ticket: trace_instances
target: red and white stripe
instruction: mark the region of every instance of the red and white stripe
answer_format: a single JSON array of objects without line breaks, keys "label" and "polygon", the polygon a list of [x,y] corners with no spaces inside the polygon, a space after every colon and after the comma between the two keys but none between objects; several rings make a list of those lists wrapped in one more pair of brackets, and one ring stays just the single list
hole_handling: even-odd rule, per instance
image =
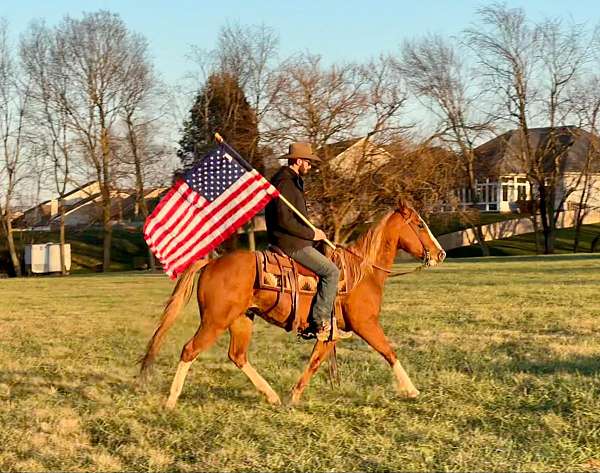
[{"label": "red and white stripe", "polygon": [[274,197],[278,196],[278,191],[255,170],[251,170],[243,175],[229,188],[213,201],[209,202],[193,190],[182,180],[177,182],[162,200],[146,221],[144,228],[144,236],[149,246],[162,264],[166,272],[171,278],[175,278],[185,270],[190,264],[206,255],[257,213]]}]

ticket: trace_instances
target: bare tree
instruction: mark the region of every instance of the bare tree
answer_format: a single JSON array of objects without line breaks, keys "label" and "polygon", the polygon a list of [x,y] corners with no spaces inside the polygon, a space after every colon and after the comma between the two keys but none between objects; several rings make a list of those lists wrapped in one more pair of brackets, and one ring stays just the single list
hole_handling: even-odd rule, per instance
[{"label": "bare tree", "polygon": [[277,72],[275,62],[277,58],[279,42],[278,34],[271,28],[263,24],[259,25],[244,26],[237,24],[230,24],[220,29],[215,51],[220,71],[228,73],[236,77],[257,117],[259,128],[263,117],[270,109],[277,92]]},{"label": "bare tree", "polygon": [[[482,117],[475,106],[481,99],[481,94],[475,87],[475,78],[469,72],[463,61],[464,53],[448,43],[439,35],[425,37],[419,40],[407,41],[403,44],[401,60],[399,66],[403,72],[409,86],[438,120],[437,131],[430,139],[438,138],[451,148],[461,159],[462,168],[471,202],[476,207],[478,202],[477,179],[475,171],[476,159],[475,149],[478,142],[492,130],[492,117]],[[477,222],[471,221],[484,256],[489,255],[489,250]]]},{"label": "bare tree", "polygon": [[581,228],[584,220],[590,209],[588,204],[594,188],[599,185],[595,180],[594,176],[600,169],[600,129],[599,125],[600,115],[600,76],[596,74],[589,77],[572,90],[572,102],[575,106],[574,114],[578,119],[579,127],[588,132],[590,137],[584,160],[583,166],[573,185],[577,190],[579,197],[575,208],[574,225],[574,235],[573,252],[577,252],[580,242]]},{"label": "bare tree", "polygon": [[[309,193],[320,196],[318,200],[312,199],[313,212],[316,218],[320,218],[319,225],[334,233],[334,239],[341,240],[340,233],[343,216],[331,210],[343,202],[335,196],[340,189],[350,189],[350,181],[355,180],[339,174],[330,164],[331,159],[337,154],[325,145],[353,138],[366,107],[366,99],[363,88],[365,78],[359,66],[352,64],[336,65],[326,69],[322,67],[320,56],[305,54],[291,58],[280,67],[280,90],[268,119],[268,134],[274,144],[278,144],[282,147],[293,141],[305,140],[311,143],[315,149],[320,150],[323,161],[319,166],[319,174],[309,179]],[[349,211],[350,206],[337,208],[345,213]]]},{"label": "bare tree", "polygon": [[[258,133],[253,135],[253,142],[243,146],[244,156],[259,172],[264,172],[265,142],[266,135],[263,120],[271,108],[279,90],[279,77],[274,63],[277,57],[279,38],[273,29],[265,25],[253,25],[227,24],[219,30],[216,49],[206,51],[197,47],[193,48],[192,56],[201,73],[200,78],[204,84],[209,82],[211,77],[225,77],[230,78],[233,89],[240,86],[253,112]],[[246,229],[249,237],[249,245],[251,250],[255,249],[254,226],[254,218],[248,224]],[[234,142],[245,139],[238,135],[226,137]],[[230,115],[233,119],[242,112],[234,109]],[[213,97],[204,97],[204,103],[209,103]],[[225,124],[224,129],[236,128],[231,124]],[[203,87],[204,93],[210,92],[211,88]],[[225,130],[209,130],[211,135],[216,131]]]},{"label": "bare tree", "polygon": [[68,127],[68,115],[61,98],[67,95],[69,84],[56,59],[60,47],[57,43],[53,31],[41,23],[33,23],[27,32],[22,38],[20,45],[20,55],[24,71],[32,85],[32,113],[35,117],[40,131],[39,139],[43,140],[45,150],[51,161],[54,186],[59,196],[59,203],[58,208],[60,217],[60,251],[61,271],[63,275],[67,274],[65,255],[65,202],[64,198],[70,178],[70,169],[72,158],[71,145],[72,137]]},{"label": "bare tree", "polygon": [[12,208],[16,190],[25,173],[24,165],[28,157],[27,119],[31,100],[31,89],[29,81],[19,79],[18,66],[11,53],[11,48],[8,41],[8,25],[3,19],[0,23],[0,160],[0,182],[2,186],[0,192],[0,221],[3,232],[7,240],[9,252],[14,269],[17,276],[21,275],[20,262],[14,242],[12,225],[13,215]]},{"label": "bare tree", "polygon": [[333,140],[341,140],[351,137],[361,118],[361,113],[365,108],[365,98],[363,92],[363,77],[359,66],[352,64],[335,65],[325,69],[321,65],[321,56],[304,54],[287,60],[281,67],[279,72],[281,87],[269,119],[269,135],[278,143],[286,143],[301,137],[309,141],[318,148]]},{"label": "bare tree", "polygon": [[407,97],[402,76],[389,57],[381,57],[363,65],[345,64],[323,67],[319,56],[306,54],[294,57],[285,62],[280,69],[280,90],[266,121],[272,142],[283,146],[292,141],[304,140],[310,142],[322,158],[317,174],[309,177],[309,194],[316,195],[319,199],[310,199],[315,221],[332,235],[336,242],[345,242],[360,224],[370,220],[389,203],[387,192],[389,173],[388,163],[395,158],[387,149],[389,145],[402,139],[407,127],[403,122],[403,110]]},{"label": "bare tree", "polygon": [[[122,104],[121,115],[126,127],[126,135],[132,163],[134,168],[136,197],[136,205],[143,219],[147,218],[149,213],[145,197],[145,170],[147,166],[157,156],[151,152],[152,135],[153,128],[152,123],[160,119],[163,113],[162,106],[150,111],[152,107],[156,107],[156,100],[160,93],[159,85],[148,57],[146,41],[139,37],[130,43],[134,49],[130,51],[130,66],[126,68],[123,78]],[[148,247],[148,259],[150,269],[155,270],[155,260],[151,251]]]},{"label": "bare tree", "polygon": [[566,26],[556,20],[548,20],[538,26],[542,44],[540,54],[543,64],[542,108],[550,128],[549,138],[544,146],[536,148],[536,159],[533,167],[536,171],[534,176],[540,195],[540,207],[542,224],[544,231],[545,253],[554,253],[554,236],[557,223],[566,201],[580,183],[578,178],[570,181],[566,179],[564,162],[574,141],[579,138],[576,129],[567,143],[560,126],[565,125],[575,105],[568,90],[578,82],[592,56],[593,47],[598,45],[596,32],[589,37],[585,28],[575,24]]},{"label": "bare tree", "polygon": [[373,219],[399,195],[394,193],[401,176],[393,170],[393,161],[397,163],[406,151],[405,147],[406,133],[412,126],[405,122],[404,110],[407,100],[407,96],[403,74],[394,65],[392,58],[388,56],[381,56],[359,66],[358,82],[361,88],[361,98],[353,104],[358,108],[360,119],[350,131],[354,136],[364,135],[343,157],[335,157],[336,144],[321,147],[321,154],[325,159],[317,183],[317,188],[328,189],[319,199],[322,203],[318,205],[322,218],[322,226],[331,230],[334,240],[342,243],[348,240],[360,225]]},{"label": "bare tree", "polygon": [[131,33],[118,15],[103,11],[83,15],[82,20],[66,17],[57,28],[56,53],[55,59],[58,63],[58,67],[68,79],[71,88],[62,97],[61,105],[67,113],[70,128],[78,135],[78,140],[85,152],[86,160],[93,168],[100,187],[102,206],[103,240],[103,270],[108,270],[110,263],[110,254],[112,234],[112,224],[111,220],[112,204],[111,196],[114,182],[113,170],[115,163],[112,143],[117,135],[115,127],[119,120],[123,105],[127,79],[138,65],[137,59],[143,40],[140,36]]},{"label": "bare tree", "polygon": [[[576,24],[566,29],[560,22],[548,21],[535,26],[527,19],[522,9],[509,9],[505,4],[495,4],[479,9],[480,24],[465,31],[467,42],[478,57],[481,68],[497,98],[499,117],[516,128],[518,149],[513,150],[515,156],[520,158],[532,190],[535,194],[533,214],[534,226],[537,235],[537,215],[538,209],[544,237],[544,253],[554,252],[554,237],[556,222],[562,209],[557,193],[561,163],[568,154],[568,147],[559,139],[564,133],[559,129],[568,115],[567,92],[569,85],[573,84],[589,59],[592,42],[588,42]],[[549,138],[542,143],[535,143],[531,133],[532,125],[537,121],[549,125]]]}]

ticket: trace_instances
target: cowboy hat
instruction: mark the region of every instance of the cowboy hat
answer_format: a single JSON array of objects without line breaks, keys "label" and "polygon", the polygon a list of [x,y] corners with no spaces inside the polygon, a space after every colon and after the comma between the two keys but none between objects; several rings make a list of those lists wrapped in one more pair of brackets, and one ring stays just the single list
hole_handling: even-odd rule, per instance
[{"label": "cowboy hat", "polygon": [[314,161],[321,161],[320,158],[313,154],[312,147],[310,143],[300,142],[296,142],[289,145],[289,149],[288,153],[280,157],[280,159],[302,159]]}]

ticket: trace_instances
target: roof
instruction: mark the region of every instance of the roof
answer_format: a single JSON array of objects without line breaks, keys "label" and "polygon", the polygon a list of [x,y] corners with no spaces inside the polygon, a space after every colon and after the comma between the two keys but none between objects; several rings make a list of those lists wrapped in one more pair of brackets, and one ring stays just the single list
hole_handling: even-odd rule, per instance
[{"label": "roof", "polygon": [[[532,150],[543,158],[544,172],[551,171],[555,157],[560,157],[559,165],[561,173],[572,172],[580,172],[584,167],[589,152],[600,153],[600,138],[575,126],[566,126],[562,127],[529,128],[529,139]],[[487,142],[475,149],[475,153],[477,157],[476,166],[477,175],[496,176],[515,173],[526,173],[528,164],[523,156],[524,145],[522,137],[518,130],[511,130]]]},{"label": "roof", "polygon": [[364,138],[352,138],[346,140],[340,141],[335,143],[327,144],[318,149],[316,153],[320,158],[330,159],[337,156],[351,147],[358,142]]}]

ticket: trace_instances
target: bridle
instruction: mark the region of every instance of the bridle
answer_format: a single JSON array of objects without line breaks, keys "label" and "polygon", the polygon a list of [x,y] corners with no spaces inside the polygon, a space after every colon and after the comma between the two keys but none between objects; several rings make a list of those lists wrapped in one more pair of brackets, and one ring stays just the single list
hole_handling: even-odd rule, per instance
[{"label": "bridle", "polygon": [[[421,265],[409,271],[397,272],[393,272],[390,270],[382,267],[370,261],[366,261],[370,266],[383,272],[387,273],[388,277],[394,277],[408,274],[419,271],[431,265],[431,253],[427,248],[419,232],[415,227],[416,226],[414,222],[412,222],[412,215],[409,221],[403,215],[404,224],[409,226],[421,244],[423,251],[423,257],[421,261]],[[366,259],[362,256],[357,254],[346,247],[341,245],[336,245],[336,247],[341,249],[364,261]],[[399,213],[398,208],[393,213]]]}]

